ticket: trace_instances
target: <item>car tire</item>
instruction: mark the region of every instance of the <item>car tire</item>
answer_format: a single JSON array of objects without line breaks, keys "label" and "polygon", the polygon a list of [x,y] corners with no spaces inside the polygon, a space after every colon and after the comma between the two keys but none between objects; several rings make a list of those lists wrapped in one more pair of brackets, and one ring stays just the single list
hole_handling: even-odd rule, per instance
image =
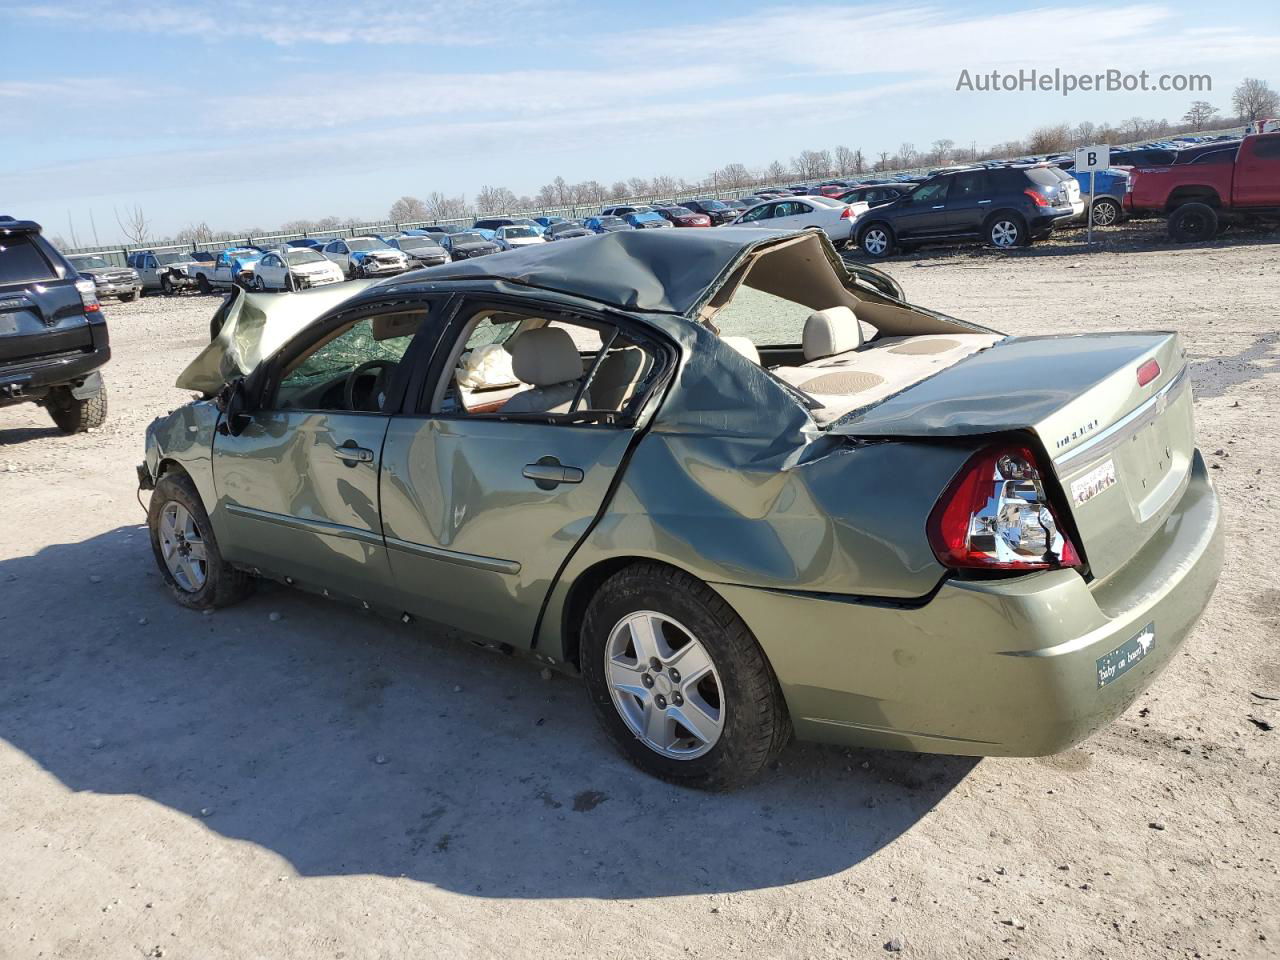
[{"label": "car tire", "polygon": [[859,233],[858,244],[865,255],[878,259],[890,256],[894,251],[896,241],[891,227],[882,222],[870,224]]},{"label": "car tire", "polygon": [[213,289],[206,275],[202,274],[198,274],[197,279],[197,287],[200,293],[204,295],[209,295],[213,293]]},{"label": "car tire", "polygon": [[119,298],[121,302],[132,302],[139,298],[140,292],[138,291],[134,291],[127,294],[121,294]]},{"label": "car tire", "polygon": [[255,276],[252,282],[252,289],[257,292],[265,292],[267,288],[265,282],[261,276],[255,275]]},{"label": "car tire", "polygon": [[152,493],[148,514],[148,525],[153,554],[165,582],[178,604],[191,609],[208,609],[228,606],[246,598],[254,588],[254,577],[230,565],[222,558],[208,515],[192,480],[184,473],[175,470],[161,477]]},{"label": "car tire", "polygon": [[1011,249],[1027,245],[1030,241],[1030,235],[1024,219],[1016,214],[997,214],[989,219],[984,230],[985,238],[990,245],[999,249]]},{"label": "car tire", "polygon": [[1168,224],[1168,235],[1174,242],[1181,243],[1200,242],[1213,239],[1218,233],[1219,216],[1212,206],[1198,202],[1184,204],[1175,209],[1170,216]]},{"label": "car tire", "polygon": [[[601,724],[620,751],[637,767],[663,780],[701,789],[726,789],[752,779],[774,759],[791,738],[791,724],[780,689],[769,662],[746,624],[718,594],[690,575],[659,563],[641,562],[611,576],[592,597],[582,624],[580,662],[590,700]],[[703,663],[693,676],[679,676],[678,663]],[[657,658],[657,668],[645,664],[644,649]],[[638,645],[637,636],[651,638]]]},{"label": "car tire", "polygon": [[1113,199],[1108,197],[1103,197],[1096,200],[1092,205],[1093,224],[1098,227],[1109,227],[1118,224],[1122,216],[1121,206]]},{"label": "car tire", "polygon": [[105,384],[100,384],[96,392],[86,398],[76,398],[69,386],[62,386],[51,389],[45,401],[45,405],[56,426],[64,433],[70,435],[84,432],[100,427],[107,420],[108,402]]},{"label": "car tire", "polygon": [[166,274],[161,277],[160,284],[161,293],[167,296],[173,296],[175,292],[175,288],[172,279]]}]

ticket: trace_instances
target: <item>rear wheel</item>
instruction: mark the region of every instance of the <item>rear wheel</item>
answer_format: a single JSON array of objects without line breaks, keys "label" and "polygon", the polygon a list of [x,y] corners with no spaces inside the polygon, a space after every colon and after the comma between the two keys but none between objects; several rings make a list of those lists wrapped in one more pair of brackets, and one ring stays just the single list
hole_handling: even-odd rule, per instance
[{"label": "rear wheel", "polygon": [[1208,241],[1218,233],[1219,219],[1215,210],[1207,204],[1196,202],[1179,206],[1169,218],[1168,234],[1173,241],[1181,243]]},{"label": "rear wheel", "polygon": [[580,654],[582,671],[596,715],[615,744],[636,766],[657,777],[695,787],[718,789],[736,785],[757,775],[781,750],[790,738],[791,726],[776,678],[761,648],[742,619],[709,587],[681,571],[655,563],[638,563],[610,577],[591,600],[583,625]]},{"label": "rear wheel", "polygon": [[99,427],[106,421],[108,405],[105,385],[100,383],[97,390],[87,397],[77,398],[69,386],[56,387],[49,391],[45,404],[56,426],[66,434],[75,434]]},{"label": "rear wheel", "polygon": [[1030,238],[1025,224],[1020,217],[1012,215],[997,215],[987,224],[987,238],[991,245],[1001,249],[1010,249],[1028,244]]},{"label": "rear wheel", "polygon": [[1103,197],[1096,200],[1092,205],[1093,222],[1095,226],[1106,227],[1114,225],[1120,220],[1121,212],[1119,204],[1113,199],[1107,197]]},{"label": "rear wheel", "polygon": [[121,294],[120,297],[121,302],[131,302],[139,298],[140,294],[140,291],[133,291],[127,294]]},{"label": "rear wheel", "polygon": [[212,294],[213,289],[206,275],[200,273],[197,277],[197,286],[200,293],[206,295]]},{"label": "rear wheel", "polygon": [[253,578],[223,561],[206,511],[192,480],[182,472],[171,472],[160,478],[153,492],[148,513],[148,525],[155,559],[168,587],[178,603],[193,610],[227,606],[243,599],[253,590]]},{"label": "rear wheel", "polygon": [[167,274],[161,277],[160,286],[161,292],[167,296],[172,296],[175,292],[175,288],[172,280]]},{"label": "rear wheel", "polygon": [[892,230],[886,225],[881,222],[867,226],[862,232],[859,239],[859,244],[864,253],[875,258],[883,258],[888,256],[893,252],[894,244],[894,238]]}]

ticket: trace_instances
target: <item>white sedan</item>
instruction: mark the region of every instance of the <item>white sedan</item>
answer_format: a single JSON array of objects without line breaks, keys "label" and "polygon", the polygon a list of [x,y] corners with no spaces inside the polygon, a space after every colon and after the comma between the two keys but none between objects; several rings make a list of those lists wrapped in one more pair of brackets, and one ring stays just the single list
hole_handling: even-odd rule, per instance
[{"label": "white sedan", "polygon": [[869,205],[863,201],[850,204],[822,196],[797,196],[766,201],[747,209],[733,221],[733,225],[775,229],[823,229],[836,246],[851,242],[858,219],[869,210]]},{"label": "white sedan", "polygon": [[538,230],[533,227],[521,224],[499,226],[495,232],[494,241],[505,250],[511,250],[524,246],[541,244],[546,242],[546,238]]},{"label": "white sedan", "polygon": [[286,250],[268,252],[258,263],[253,282],[254,288],[258,290],[299,290],[343,281],[345,277],[341,268],[314,249],[306,248],[290,248]]}]

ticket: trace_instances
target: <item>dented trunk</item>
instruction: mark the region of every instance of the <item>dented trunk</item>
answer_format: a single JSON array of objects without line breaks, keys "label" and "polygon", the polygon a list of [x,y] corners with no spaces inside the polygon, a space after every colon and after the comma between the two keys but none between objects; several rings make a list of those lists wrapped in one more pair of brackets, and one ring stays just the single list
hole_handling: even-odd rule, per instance
[{"label": "dented trunk", "polygon": [[908,437],[963,437],[1029,431],[1039,439],[1080,537],[1080,544],[1094,579],[1105,579],[1131,559],[1163,525],[1188,483],[1194,450],[1191,390],[1181,342],[1174,332],[1011,338],[967,358],[871,408],[843,418],[829,428],[832,433],[865,438]]}]

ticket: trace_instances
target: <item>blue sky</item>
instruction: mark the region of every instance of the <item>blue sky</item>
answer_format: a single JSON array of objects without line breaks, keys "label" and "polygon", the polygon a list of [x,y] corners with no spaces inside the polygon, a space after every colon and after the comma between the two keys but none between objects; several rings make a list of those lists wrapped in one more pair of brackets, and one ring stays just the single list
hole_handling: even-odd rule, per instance
[{"label": "blue sky", "polygon": [[870,156],[908,141],[921,148],[938,138],[982,145],[1022,137],[1037,125],[1085,119],[1118,122],[1135,115],[1177,119],[1196,96],[1176,93],[957,93],[960,69],[1185,72],[1212,75],[1211,102],[1225,110],[1241,77],[1258,75],[1280,89],[1280,3],[1125,2],[1047,6],[1007,3],[782,4],[739,1],[617,3],[576,0],[419,0],[409,4],[336,0],[171,3],[151,0],[0,0],[0,130],[0,212],[40,219],[52,233],[65,233],[69,213],[85,243],[92,213],[103,244],[120,240],[112,208],[141,205],[161,235],[202,219],[217,229],[270,228],[290,218],[380,218],[400,195],[474,193],[484,183],[530,194],[551,178],[613,180],[664,173],[696,180],[729,161],[760,167],[808,148],[855,147]]}]

